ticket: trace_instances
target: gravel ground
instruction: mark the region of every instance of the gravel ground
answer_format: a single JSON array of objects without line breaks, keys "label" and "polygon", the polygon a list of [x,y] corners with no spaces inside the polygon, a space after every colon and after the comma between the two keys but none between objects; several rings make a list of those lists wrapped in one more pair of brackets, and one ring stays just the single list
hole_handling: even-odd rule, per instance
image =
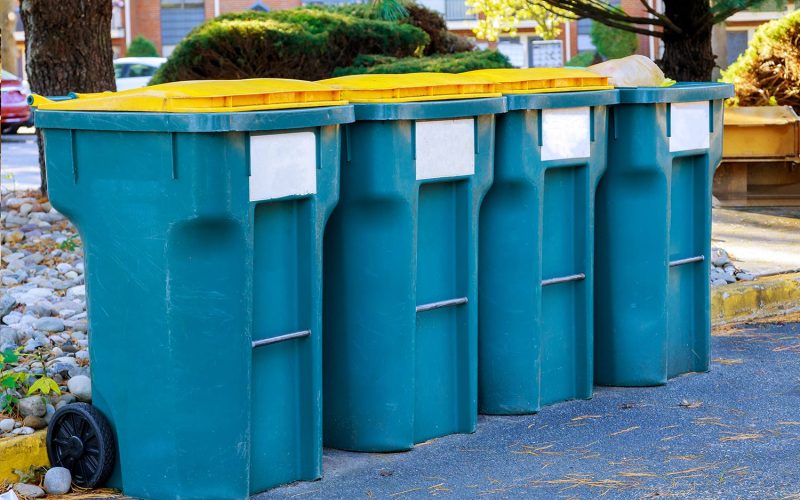
[{"label": "gravel ground", "polygon": [[[0,271],[0,319],[0,351],[4,357],[3,375],[18,374],[16,387],[3,386],[0,390],[0,439],[11,435],[32,433],[35,429],[45,427],[56,408],[75,400],[91,401],[91,393],[83,260],[80,240],[74,227],[45,200],[32,193],[11,193],[3,189],[0,220],[2,224],[0,255],[3,265]],[[55,393],[28,395],[28,389],[45,374],[59,386],[60,395]]]}]

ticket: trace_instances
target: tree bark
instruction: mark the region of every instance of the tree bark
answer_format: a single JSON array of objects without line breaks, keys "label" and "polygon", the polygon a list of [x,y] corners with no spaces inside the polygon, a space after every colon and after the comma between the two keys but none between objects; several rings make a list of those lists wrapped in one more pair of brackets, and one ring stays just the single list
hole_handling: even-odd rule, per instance
[{"label": "tree bark", "polygon": [[16,75],[20,76],[17,71],[17,58],[16,43],[14,38],[14,34],[16,22],[16,17],[14,12],[15,0],[0,0],[0,24],[2,31],[2,68]]},{"label": "tree bark", "polygon": [[668,17],[681,29],[682,33],[665,32],[663,37],[665,50],[662,59],[658,61],[659,65],[668,77],[679,81],[710,81],[717,57],[713,54],[711,41],[712,25],[707,21],[710,17],[710,0],[664,0],[664,14]]},{"label": "tree bark", "polygon": [[[111,36],[112,1],[106,0],[22,0],[20,11],[25,33],[27,75],[32,92],[45,96],[61,96],[73,92],[102,92],[116,89],[115,82]],[[47,183],[42,135],[37,131],[39,146],[39,158],[42,178],[41,191],[46,195]]]}]

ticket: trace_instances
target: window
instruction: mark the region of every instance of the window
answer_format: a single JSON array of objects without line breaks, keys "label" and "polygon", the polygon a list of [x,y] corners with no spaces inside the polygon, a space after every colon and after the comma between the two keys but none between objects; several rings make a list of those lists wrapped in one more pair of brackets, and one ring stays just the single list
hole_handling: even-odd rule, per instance
[{"label": "window", "polygon": [[726,32],[727,44],[727,65],[729,65],[736,61],[739,55],[743,53],[747,49],[749,36],[748,35],[748,31],[744,30],[730,30]]},{"label": "window", "polygon": [[124,76],[127,65],[121,64],[114,64],[114,66],[115,78],[119,78]]},{"label": "window", "polygon": [[131,64],[129,67],[128,72],[126,76],[131,77],[148,77],[153,75],[155,71],[154,67],[142,64]]},{"label": "window", "polygon": [[578,52],[587,51],[594,51],[595,47],[591,39],[591,31],[592,21],[587,18],[582,18],[577,21],[577,46]]},{"label": "window", "polygon": [[167,46],[174,46],[193,28],[201,23],[205,20],[205,12],[203,0],[161,0],[161,25],[162,45]]}]

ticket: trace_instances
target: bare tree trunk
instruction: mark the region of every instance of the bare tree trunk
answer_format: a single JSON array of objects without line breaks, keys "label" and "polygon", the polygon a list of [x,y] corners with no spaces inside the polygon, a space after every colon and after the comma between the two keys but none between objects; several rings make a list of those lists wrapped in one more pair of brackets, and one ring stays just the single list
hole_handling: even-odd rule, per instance
[{"label": "bare tree trunk", "polygon": [[[108,0],[22,0],[20,11],[25,33],[27,73],[32,92],[46,96],[59,96],[74,92],[97,92],[115,90],[111,33],[112,2]],[[37,131],[42,179],[41,190],[46,195],[47,182],[41,134]]]},{"label": "bare tree trunk", "polygon": [[2,68],[21,77],[17,72],[17,58],[16,43],[14,38],[14,34],[16,22],[16,17],[14,11],[16,0],[0,0],[0,26],[2,30]]},{"label": "bare tree trunk", "polygon": [[684,32],[680,34],[664,33],[665,51],[659,65],[664,71],[667,76],[678,81],[710,81],[717,57],[713,54],[711,40],[712,26],[703,20],[708,18],[710,11],[710,0],[664,0],[664,14]]}]

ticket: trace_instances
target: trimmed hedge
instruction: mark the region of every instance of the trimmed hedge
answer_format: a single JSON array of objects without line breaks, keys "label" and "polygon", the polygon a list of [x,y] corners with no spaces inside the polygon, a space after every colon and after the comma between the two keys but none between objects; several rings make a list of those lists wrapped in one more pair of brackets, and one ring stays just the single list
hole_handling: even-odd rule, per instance
[{"label": "trimmed hedge", "polygon": [[599,54],[595,51],[582,51],[577,54],[565,63],[565,66],[576,67],[585,67],[589,66],[598,62]]},{"label": "trimmed hedge", "polygon": [[419,52],[429,43],[429,37],[423,30],[408,24],[356,17],[323,9],[307,9],[301,8],[267,13],[251,11],[222,15],[194,28],[177,46],[165,64],[161,66],[153,78],[151,84],[183,80],[232,79],[271,77],[317,80],[329,77],[336,67],[350,66],[359,54],[366,53],[386,54],[395,57],[406,57]]},{"label": "trimmed hedge", "polygon": [[458,73],[471,70],[512,67],[505,55],[493,50],[478,50],[480,51],[462,52],[450,55],[435,55],[431,56],[398,58],[389,56],[361,55],[355,61],[353,66],[338,69],[334,71],[334,76],[371,73],[398,73],[431,72]]},{"label": "trimmed hedge", "polygon": [[590,34],[592,42],[595,46],[598,53],[606,59],[613,59],[625,57],[635,54],[638,48],[638,37],[635,33],[607,26],[593,20]]},{"label": "trimmed hedge", "polygon": [[735,62],[722,72],[722,81],[734,84],[736,93],[732,104],[744,106],[769,105],[790,105],[800,112],[800,11],[796,11],[780,19],[761,25],[757,30],[747,49]]}]

